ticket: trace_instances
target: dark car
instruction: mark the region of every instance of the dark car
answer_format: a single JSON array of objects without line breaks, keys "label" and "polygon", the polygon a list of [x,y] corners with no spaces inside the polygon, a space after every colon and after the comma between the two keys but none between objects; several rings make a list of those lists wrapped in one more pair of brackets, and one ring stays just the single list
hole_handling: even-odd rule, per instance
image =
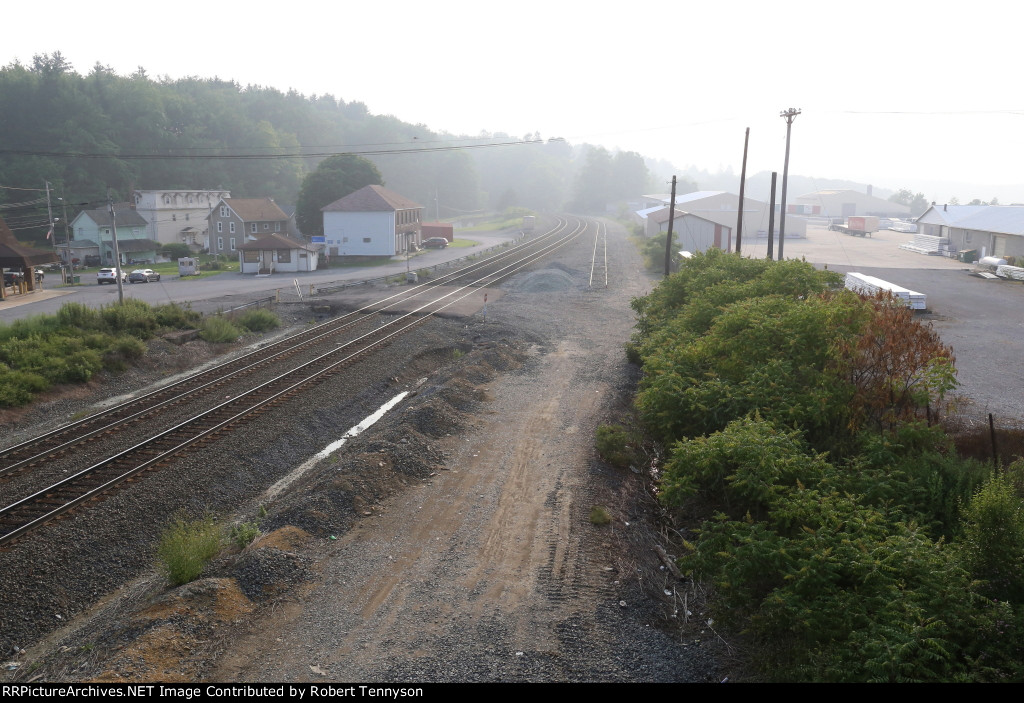
[{"label": "dark car", "polygon": [[422,245],[425,248],[435,248],[442,249],[447,247],[449,243],[448,240],[442,237],[433,237],[424,241]]},{"label": "dark car", "polygon": [[129,274],[128,281],[131,283],[155,281],[160,282],[160,274],[155,272],[151,269],[136,269]]}]

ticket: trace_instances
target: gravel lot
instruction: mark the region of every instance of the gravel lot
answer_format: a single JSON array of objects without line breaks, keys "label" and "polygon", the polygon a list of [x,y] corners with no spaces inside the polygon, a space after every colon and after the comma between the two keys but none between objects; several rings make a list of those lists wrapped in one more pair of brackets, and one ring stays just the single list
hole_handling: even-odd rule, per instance
[{"label": "gravel lot", "polygon": [[[637,474],[609,469],[593,456],[596,424],[620,414],[636,379],[621,350],[634,322],[628,302],[649,286],[635,251],[615,225],[609,238],[611,284],[607,290],[587,286],[593,234],[502,285],[504,297],[474,315],[434,321],[341,379],[325,383],[305,399],[262,416],[247,432],[233,434],[62,522],[44,537],[28,537],[0,556],[0,570],[26,575],[0,596],[0,648],[26,647],[11,677],[116,681],[176,680],[289,681],[401,680],[408,681],[712,681],[738,676],[725,644],[703,623],[692,586],[669,575],[657,557],[656,509]],[[207,509],[227,520],[258,519],[263,505],[262,539],[215,562],[198,582],[169,591],[151,565],[153,545],[162,527],[178,509],[197,516]],[[414,392],[380,421],[319,464],[303,462],[400,391]],[[614,520],[605,527],[593,526],[587,518],[593,505],[606,505]]]}]

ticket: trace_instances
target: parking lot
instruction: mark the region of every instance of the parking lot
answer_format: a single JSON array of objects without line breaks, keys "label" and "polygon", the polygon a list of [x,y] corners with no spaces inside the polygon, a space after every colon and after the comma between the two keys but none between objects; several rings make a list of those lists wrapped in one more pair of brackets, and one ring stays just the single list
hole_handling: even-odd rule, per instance
[{"label": "parking lot", "polygon": [[[900,249],[898,245],[912,240],[912,234],[884,230],[864,238],[828,231],[825,227],[809,226],[807,239],[787,239],[784,248],[785,258],[803,258],[817,266],[841,272],[859,271],[925,294],[928,308],[919,318],[931,322],[947,344],[952,346],[956,355],[962,394],[970,400],[963,405],[964,410],[982,417],[991,412],[999,421],[1024,423],[1024,283],[985,279],[970,275],[975,266],[939,256],[928,256]],[[742,243],[742,253],[746,256],[766,256],[767,239],[755,239]]]}]

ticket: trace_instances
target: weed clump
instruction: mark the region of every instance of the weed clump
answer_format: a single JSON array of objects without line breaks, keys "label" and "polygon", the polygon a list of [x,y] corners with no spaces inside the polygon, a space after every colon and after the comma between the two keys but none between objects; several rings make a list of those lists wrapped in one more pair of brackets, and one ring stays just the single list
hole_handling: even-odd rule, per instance
[{"label": "weed clump", "polygon": [[190,521],[180,513],[165,530],[161,536],[157,551],[159,561],[172,586],[184,585],[198,578],[206,564],[221,550],[221,533],[212,515],[207,515],[200,519]]}]

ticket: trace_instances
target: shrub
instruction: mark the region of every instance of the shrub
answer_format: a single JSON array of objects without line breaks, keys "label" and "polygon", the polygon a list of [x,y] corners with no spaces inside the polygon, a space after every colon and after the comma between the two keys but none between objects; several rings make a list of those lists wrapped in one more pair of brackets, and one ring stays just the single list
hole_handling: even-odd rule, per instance
[{"label": "shrub", "polygon": [[156,327],[156,320],[149,305],[139,299],[127,298],[123,302],[103,307],[100,312],[101,316],[112,331],[119,332],[126,332],[144,339],[149,338]]},{"label": "shrub", "polygon": [[632,437],[625,427],[608,425],[600,425],[596,432],[596,448],[602,459],[615,466],[625,468],[639,463],[636,449],[632,444]]},{"label": "shrub", "polygon": [[45,378],[35,373],[8,369],[0,370],[0,407],[16,407],[27,404],[37,394],[49,388],[51,384]]},{"label": "shrub", "polygon": [[280,326],[280,320],[273,312],[263,309],[252,309],[239,316],[235,321],[240,326],[251,332],[264,332],[276,328]]},{"label": "shrub", "polygon": [[187,307],[183,307],[173,303],[153,307],[156,324],[160,327],[175,329],[194,329],[201,323],[202,317],[200,313],[194,311]]},{"label": "shrub", "polygon": [[171,260],[176,262],[180,258],[190,257],[192,253],[191,249],[186,244],[175,242],[164,245],[160,250],[160,254],[167,257]]},{"label": "shrub", "polygon": [[1002,474],[995,474],[978,490],[964,509],[963,518],[963,537],[960,543],[963,563],[973,576],[984,581],[983,591],[988,597],[1003,601],[1010,600],[1024,607],[1024,500],[1015,489],[1012,478]]},{"label": "shrub", "polygon": [[57,318],[62,326],[76,329],[81,331],[102,329],[104,323],[99,311],[80,303],[69,302],[61,306],[57,313]]},{"label": "shrub", "polygon": [[239,549],[243,549],[255,540],[260,533],[259,522],[244,522],[236,525],[232,525],[229,531],[229,538]]},{"label": "shrub", "polygon": [[206,318],[203,321],[200,337],[206,341],[213,343],[225,343],[234,342],[242,334],[241,330],[224,317],[215,316]]},{"label": "shrub", "polygon": [[592,524],[599,526],[603,526],[609,524],[611,521],[611,516],[606,508],[602,506],[593,506],[590,512],[589,519]]},{"label": "shrub", "polygon": [[221,534],[212,516],[208,515],[200,519],[190,521],[180,513],[165,530],[161,536],[157,551],[158,558],[171,584],[176,586],[188,583],[198,578],[206,564],[219,552],[221,545]]}]

